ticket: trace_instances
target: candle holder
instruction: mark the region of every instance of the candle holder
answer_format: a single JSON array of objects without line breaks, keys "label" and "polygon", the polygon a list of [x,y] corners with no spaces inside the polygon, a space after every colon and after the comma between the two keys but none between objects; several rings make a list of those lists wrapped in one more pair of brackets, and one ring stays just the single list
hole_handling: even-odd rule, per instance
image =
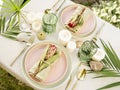
[{"label": "candle holder", "polygon": [[56,15],[53,13],[47,13],[49,14],[45,14],[43,17],[42,22],[42,28],[44,32],[49,33],[55,32],[58,19]]},{"label": "candle holder", "polygon": [[45,10],[45,14],[42,19],[42,27],[43,31],[47,33],[51,33],[55,32],[58,19],[57,15],[56,14],[62,6],[66,0],[61,1],[63,2],[58,6],[59,7],[54,10],[53,9],[57,6],[60,1],[61,0],[59,0],[50,8]]}]

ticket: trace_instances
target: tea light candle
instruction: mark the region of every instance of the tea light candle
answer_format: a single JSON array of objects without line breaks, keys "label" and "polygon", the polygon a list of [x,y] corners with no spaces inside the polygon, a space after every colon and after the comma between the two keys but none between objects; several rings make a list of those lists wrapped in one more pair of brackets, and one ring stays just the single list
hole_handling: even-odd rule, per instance
[{"label": "tea light candle", "polygon": [[34,21],[32,24],[32,30],[36,32],[39,32],[41,27],[41,23],[38,21]]},{"label": "tea light candle", "polygon": [[27,14],[27,20],[29,24],[32,24],[36,19],[35,13],[30,12],[30,13]]},{"label": "tea light candle", "polygon": [[67,48],[70,52],[73,52],[76,48],[76,43],[74,41],[70,41],[69,43],[68,41]]},{"label": "tea light candle", "polygon": [[70,32],[71,31],[65,30],[63,30],[59,32],[58,40],[61,42],[59,43],[63,43],[61,44],[65,45],[70,41],[72,36]]}]

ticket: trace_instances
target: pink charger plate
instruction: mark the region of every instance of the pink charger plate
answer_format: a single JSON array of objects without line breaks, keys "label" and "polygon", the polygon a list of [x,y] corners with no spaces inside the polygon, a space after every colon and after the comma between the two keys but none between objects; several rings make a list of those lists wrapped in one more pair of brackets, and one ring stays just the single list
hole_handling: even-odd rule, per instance
[{"label": "pink charger plate", "polygon": [[[77,38],[81,37],[85,37],[90,35],[94,32],[96,25],[96,20],[95,16],[92,11],[88,8],[82,5],[78,5],[82,8],[81,9],[85,7],[86,9],[83,14],[83,16],[82,14],[84,22],[82,26],[80,26],[78,31],[76,33],[70,32],[72,33],[74,37],[79,37]],[[75,5],[71,5],[67,6],[62,10],[61,15],[61,21],[64,27],[66,23],[74,13],[77,8],[78,4],[73,4]]]},{"label": "pink charger plate", "polygon": [[[70,72],[71,64],[71,63],[66,51],[65,51],[63,47],[61,47],[55,43],[46,41],[40,43],[38,43],[34,45],[29,49],[28,50],[25,55],[24,57],[23,64],[23,68],[25,75],[25,76],[29,82],[35,86],[35,87],[43,89],[53,88],[58,86],[64,82],[67,78]],[[61,55],[58,59],[57,62],[56,62],[50,67],[50,71],[49,71],[48,75],[44,81],[40,81],[29,75],[29,73],[28,73],[31,67],[40,60],[41,56],[44,51],[44,50],[47,45],[48,44],[53,44],[59,49],[62,51]]]}]

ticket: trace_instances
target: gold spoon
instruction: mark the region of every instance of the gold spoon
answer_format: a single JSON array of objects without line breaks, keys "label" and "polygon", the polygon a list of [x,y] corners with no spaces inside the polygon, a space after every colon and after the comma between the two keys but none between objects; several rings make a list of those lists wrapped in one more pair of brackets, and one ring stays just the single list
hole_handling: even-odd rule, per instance
[{"label": "gold spoon", "polygon": [[79,80],[84,80],[84,79],[86,75],[86,69],[81,69],[83,70],[80,70],[77,76],[77,80],[74,84],[72,88],[72,90],[75,90],[75,88]]}]

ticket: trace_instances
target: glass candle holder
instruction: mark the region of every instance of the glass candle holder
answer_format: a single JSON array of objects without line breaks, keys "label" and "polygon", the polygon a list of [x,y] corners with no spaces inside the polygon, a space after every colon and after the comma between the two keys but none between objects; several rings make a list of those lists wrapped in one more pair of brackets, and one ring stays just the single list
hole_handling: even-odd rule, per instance
[{"label": "glass candle holder", "polygon": [[43,31],[47,33],[51,33],[55,32],[58,19],[56,15],[53,13],[48,13],[44,15],[42,19],[42,27]]},{"label": "glass candle holder", "polygon": [[80,60],[83,61],[89,61],[96,52],[97,50],[97,46],[91,41],[85,41],[80,48],[78,54]]}]

